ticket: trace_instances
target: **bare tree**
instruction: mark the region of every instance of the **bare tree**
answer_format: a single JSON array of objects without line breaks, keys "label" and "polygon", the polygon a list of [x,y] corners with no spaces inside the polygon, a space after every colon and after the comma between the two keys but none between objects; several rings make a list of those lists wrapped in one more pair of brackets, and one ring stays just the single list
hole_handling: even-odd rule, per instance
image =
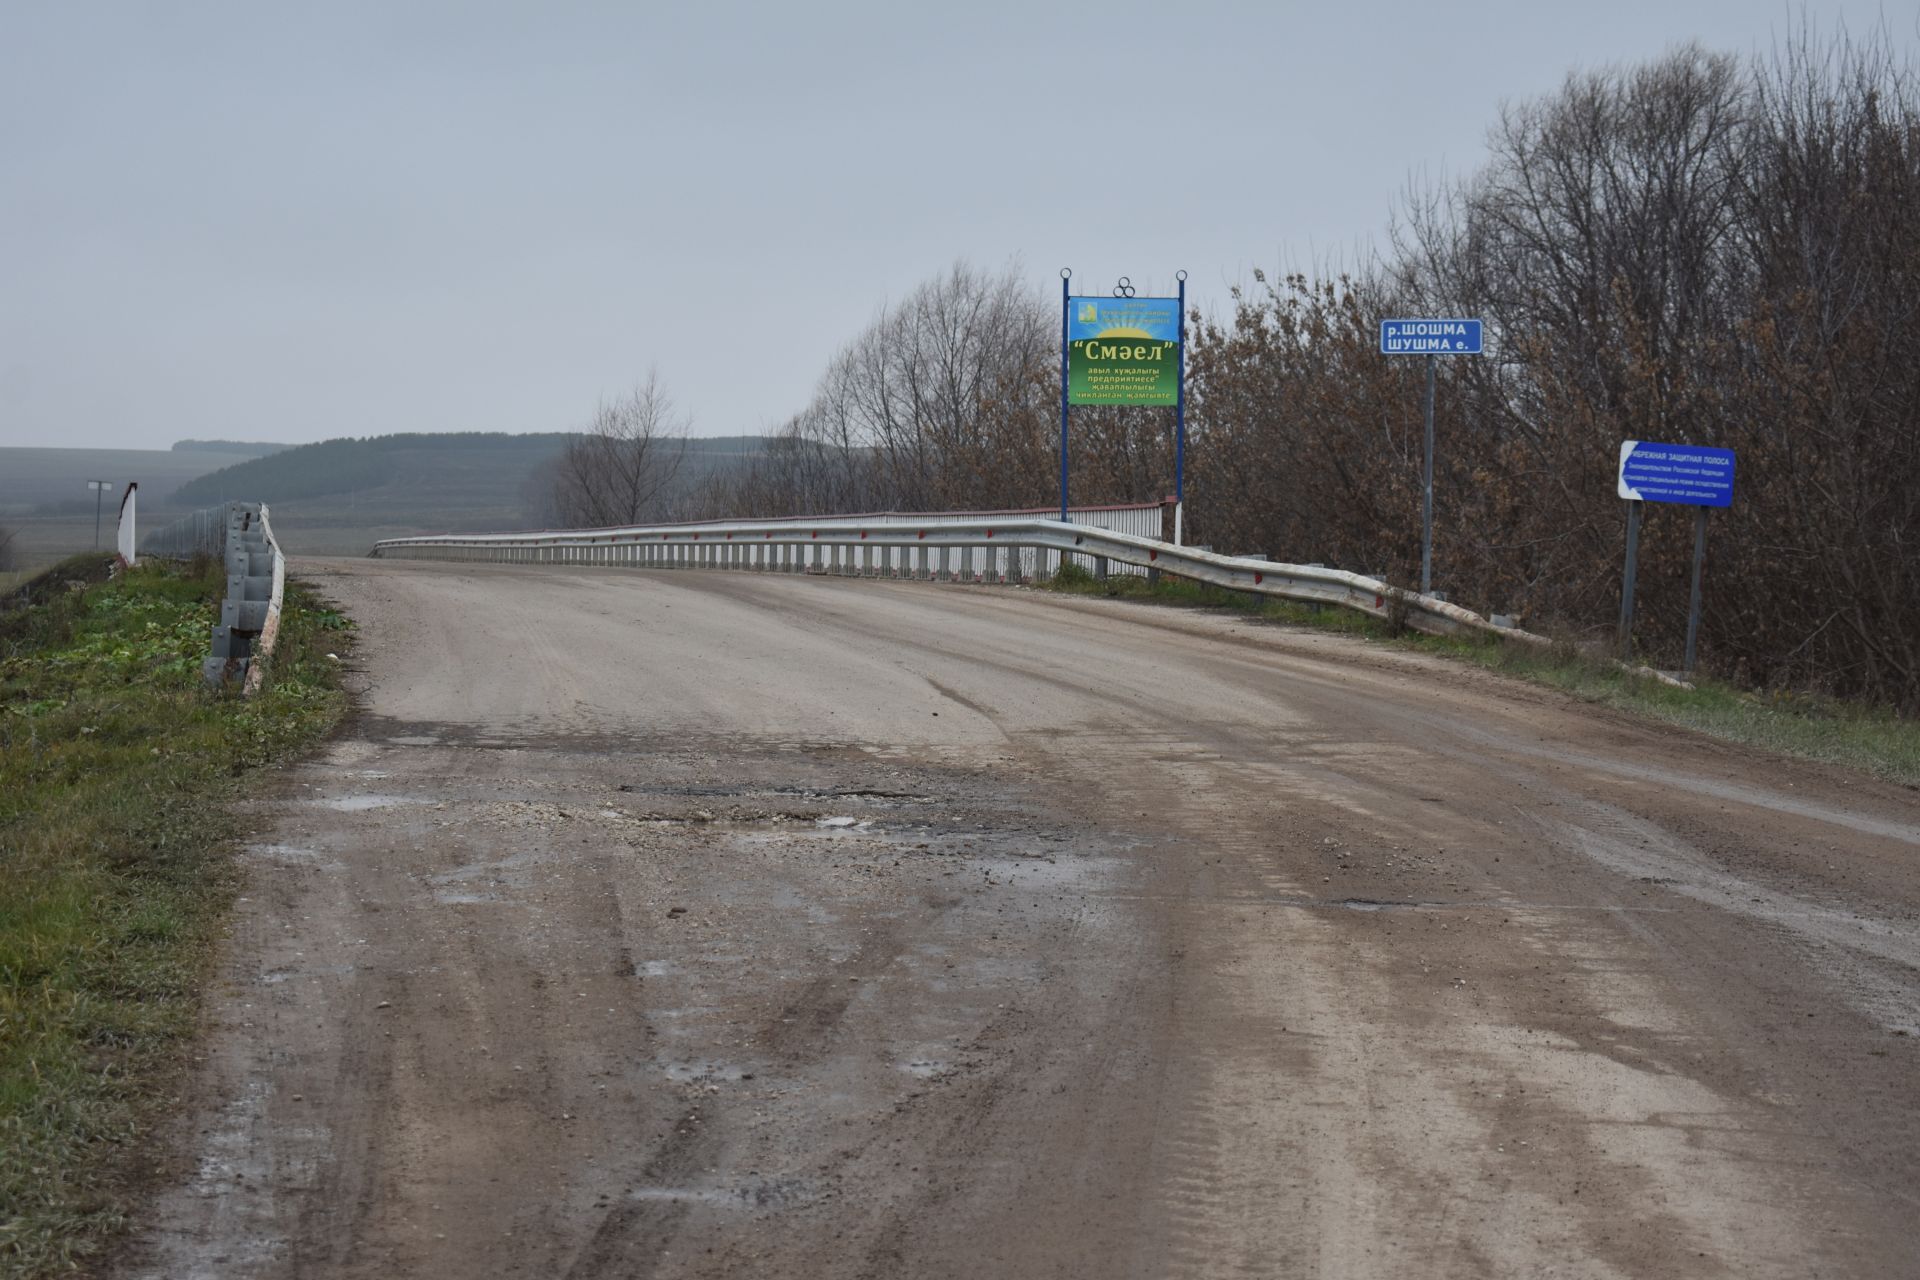
[{"label": "bare tree", "polygon": [[652,516],[670,494],[686,460],[689,419],[679,414],[656,371],[650,371],[646,380],[626,396],[600,405],[587,432],[569,442],[552,466],[552,511],[562,524],[577,527],[601,527],[637,523]]}]

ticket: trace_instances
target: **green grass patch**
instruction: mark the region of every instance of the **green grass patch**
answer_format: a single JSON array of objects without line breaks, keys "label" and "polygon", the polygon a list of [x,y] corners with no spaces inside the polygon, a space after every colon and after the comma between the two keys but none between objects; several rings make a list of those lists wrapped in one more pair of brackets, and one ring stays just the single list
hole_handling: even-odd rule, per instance
[{"label": "green grass patch", "polygon": [[66,1273],[101,1250],[120,1225],[163,1099],[177,1084],[182,1052],[195,1033],[198,997],[233,891],[232,839],[240,829],[229,808],[244,774],[302,751],[330,731],[346,707],[335,660],[349,623],[296,584],[289,584],[278,646],[263,690],[252,700],[204,688],[199,672],[226,583],[218,563],[151,564],[83,589],[68,588],[58,571],[32,604],[0,613],[0,1277],[11,1279]]},{"label": "green grass patch", "polygon": [[1551,686],[1583,700],[1636,713],[1722,739],[1798,757],[1844,766],[1909,786],[1920,786],[1920,723],[1887,710],[1804,693],[1751,691],[1699,676],[1687,690],[1629,672],[1613,662],[1566,642],[1543,647],[1491,637],[1446,638],[1395,630],[1388,622],[1348,609],[1269,599],[1162,574],[1157,584],[1136,575],[1114,575],[1103,581],[1070,564],[1063,573],[1039,585],[1067,593],[1132,599],[1154,604],[1231,610],[1275,622],[1341,632],[1401,648],[1455,658],[1509,676]]}]

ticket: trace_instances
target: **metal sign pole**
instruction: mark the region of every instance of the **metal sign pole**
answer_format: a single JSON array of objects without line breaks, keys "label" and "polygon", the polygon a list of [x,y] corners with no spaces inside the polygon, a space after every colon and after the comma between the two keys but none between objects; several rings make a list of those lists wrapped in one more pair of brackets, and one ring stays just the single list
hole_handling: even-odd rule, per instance
[{"label": "metal sign pole", "polygon": [[101,527],[102,506],[104,498],[104,492],[112,485],[113,481],[97,480],[88,480],[88,488],[96,492],[96,524],[93,545],[94,549],[98,551],[99,546]]},{"label": "metal sign pole", "polygon": [[1060,395],[1060,520],[1064,523],[1068,521],[1069,490],[1068,485],[1069,356],[1070,268],[1063,268],[1060,273],[1062,282],[1062,339],[1060,363],[1061,388]]},{"label": "metal sign pole", "polygon": [[1186,272],[1182,270],[1177,273],[1178,284],[1177,373],[1176,398],[1176,484],[1174,523],[1174,545],[1182,545],[1184,501],[1184,393],[1185,373],[1184,352]]},{"label": "metal sign pole", "polygon": [[1618,641],[1621,659],[1625,660],[1631,657],[1631,637],[1633,620],[1635,583],[1637,568],[1637,549],[1642,501],[1628,500],[1626,547]]},{"label": "metal sign pole", "polygon": [[1435,390],[1437,357],[1428,353],[1425,358],[1425,383],[1424,400],[1425,446],[1423,481],[1423,540],[1421,576],[1421,594],[1431,593],[1433,503],[1435,438],[1434,427]]},{"label": "metal sign pole", "polygon": [[1696,514],[1689,615],[1683,675],[1691,675],[1696,663],[1698,630],[1701,615],[1702,577],[1709,509],[1705,506],[1696,506]]}]

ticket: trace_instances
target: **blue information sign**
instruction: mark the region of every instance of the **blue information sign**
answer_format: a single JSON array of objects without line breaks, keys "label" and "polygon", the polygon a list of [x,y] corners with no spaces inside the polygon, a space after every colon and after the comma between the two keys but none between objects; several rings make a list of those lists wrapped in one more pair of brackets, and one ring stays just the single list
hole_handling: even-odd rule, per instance
[{"label": "blue information sign", "polygon": [[1626,441],[1621,444],[1617,492],[1622,499],[1723,508],[1731,506],[1736,458],[1732,450],[1700,446],[1634,441]]},{"label": "blue information sign", "polygon": [[1459,355],[1482,353],[1482,321],[1478,319],[1389,319],[1380,321],[1380,351],[1384,354]]}]

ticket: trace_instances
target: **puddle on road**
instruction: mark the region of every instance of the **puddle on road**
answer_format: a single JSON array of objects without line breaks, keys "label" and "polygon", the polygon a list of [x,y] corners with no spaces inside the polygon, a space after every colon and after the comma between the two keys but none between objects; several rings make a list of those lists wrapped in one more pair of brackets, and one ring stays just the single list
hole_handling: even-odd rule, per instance
[{"label": "puddle on road", "polygon": [[435,802],[427,798],[386,794],[364,793],[352,795],[331,797],[317,797],[306,801],[310,805],[342,812],[358,812],[384,808],[428,805]]},{"label": "puddle on road", "polygon": [[292,865],[312,865],[318,862],[321,856],[318,851],[283,843],[261,843],[248,846],[246,852],[249,856]]},{"label": "puddle on road", "polygon": [[528,885],[530,869],[541,860],[539,855],[529,851],[522,851],[494,861],[471,864],[426,876],[427,883],[432,886],[435,901],[445,905],[473,905],[499,902],[498,890],[522,890]]}]

